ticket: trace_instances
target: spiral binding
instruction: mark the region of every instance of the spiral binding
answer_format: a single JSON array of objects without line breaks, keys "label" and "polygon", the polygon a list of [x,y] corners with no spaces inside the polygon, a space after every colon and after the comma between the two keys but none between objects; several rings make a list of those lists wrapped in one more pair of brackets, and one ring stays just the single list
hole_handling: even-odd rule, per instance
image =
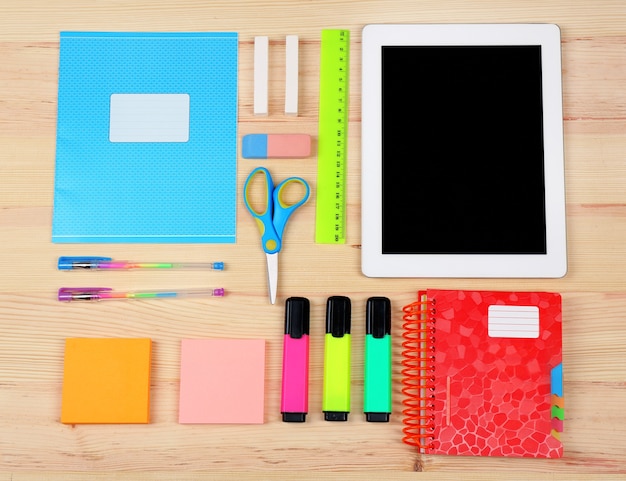
[{"label": "spiral binding", "polygon": [[427,453],[433,448],[435,423],[434,416],[434,397],[435,379],[434,350],[435,320],[435,300],[429,300],[422,293],[418,293],[418,300],[404,307],[403,321],[402,364],[402,391],[404,398],[402,402],[405,407],[402,412],[405,416],[403,420],[404,443],[417,447],[420,452]]}]

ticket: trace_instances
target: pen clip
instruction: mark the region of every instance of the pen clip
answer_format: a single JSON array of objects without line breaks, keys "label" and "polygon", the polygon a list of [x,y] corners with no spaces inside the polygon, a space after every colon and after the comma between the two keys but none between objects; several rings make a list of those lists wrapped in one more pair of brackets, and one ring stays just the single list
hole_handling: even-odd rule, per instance
[{"label": "pen clip", "polygon": [[89,269],[97,267],[92,264],[100,262],[107,262],[113,259],[109,257],[89,256],[61,256],[58,260],[58,269],[61,270],[84,269]]},{"label": "pen clip", "polygon": [[58,300],[67,302],[77,300],[96,300],[100,299],[100,293],[113,291],[111,288],[97,287],[63,287],[58,290]]}]

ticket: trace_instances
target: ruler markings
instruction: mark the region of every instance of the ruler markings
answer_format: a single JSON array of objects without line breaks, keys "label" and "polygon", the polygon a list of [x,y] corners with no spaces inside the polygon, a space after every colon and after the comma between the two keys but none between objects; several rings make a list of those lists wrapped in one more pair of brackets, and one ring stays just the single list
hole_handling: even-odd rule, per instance
[{"label": "ruler markings", "polygon": [[316,243],[339,244],[345,243],[346,227],[346,195],[348,108],[349,92],[349,66],[350,34],[348,30],[323,30],[321,37],[320,62],[320,88],[318,142],[318,160],[316,214]]}]

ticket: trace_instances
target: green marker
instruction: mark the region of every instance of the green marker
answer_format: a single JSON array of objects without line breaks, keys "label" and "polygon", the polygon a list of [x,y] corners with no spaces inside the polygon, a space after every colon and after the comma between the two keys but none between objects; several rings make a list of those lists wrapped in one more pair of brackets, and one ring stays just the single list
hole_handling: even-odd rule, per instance
[{"label": "green marker", "polygon": [[365,360],[364,375],[364,411],[367,422],[389,422],[389,418],[392,411],[392,396],[391,377],[392,373],[391,314],[390,300],[385,297],[372,297],[367,300],[366,314]]},{"label": "green marker", "polygon": [[350,334],[351,326],[351,304],[349,298],[341,296],[334,296],[327,299],[325,344],[324,359],[323,397],[323,407],[325,421],[347,421],[350,408],[350,368],[351,338]]}]

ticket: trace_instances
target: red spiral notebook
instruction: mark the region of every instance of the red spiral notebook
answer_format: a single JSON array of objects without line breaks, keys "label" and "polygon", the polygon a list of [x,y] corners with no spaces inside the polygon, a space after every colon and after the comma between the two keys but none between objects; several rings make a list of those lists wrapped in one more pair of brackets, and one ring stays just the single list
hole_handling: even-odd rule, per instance
[{"label": "red spiral notebook", "polygon": [[557,458],[564,454],[560,435],[563,430],[562,333],[561,295],[555,293],[442,290],[418,291],[416,302],[404,307],[403,358],[402,362],[404,442],[417,447],[420,453],[431,454]]}]

